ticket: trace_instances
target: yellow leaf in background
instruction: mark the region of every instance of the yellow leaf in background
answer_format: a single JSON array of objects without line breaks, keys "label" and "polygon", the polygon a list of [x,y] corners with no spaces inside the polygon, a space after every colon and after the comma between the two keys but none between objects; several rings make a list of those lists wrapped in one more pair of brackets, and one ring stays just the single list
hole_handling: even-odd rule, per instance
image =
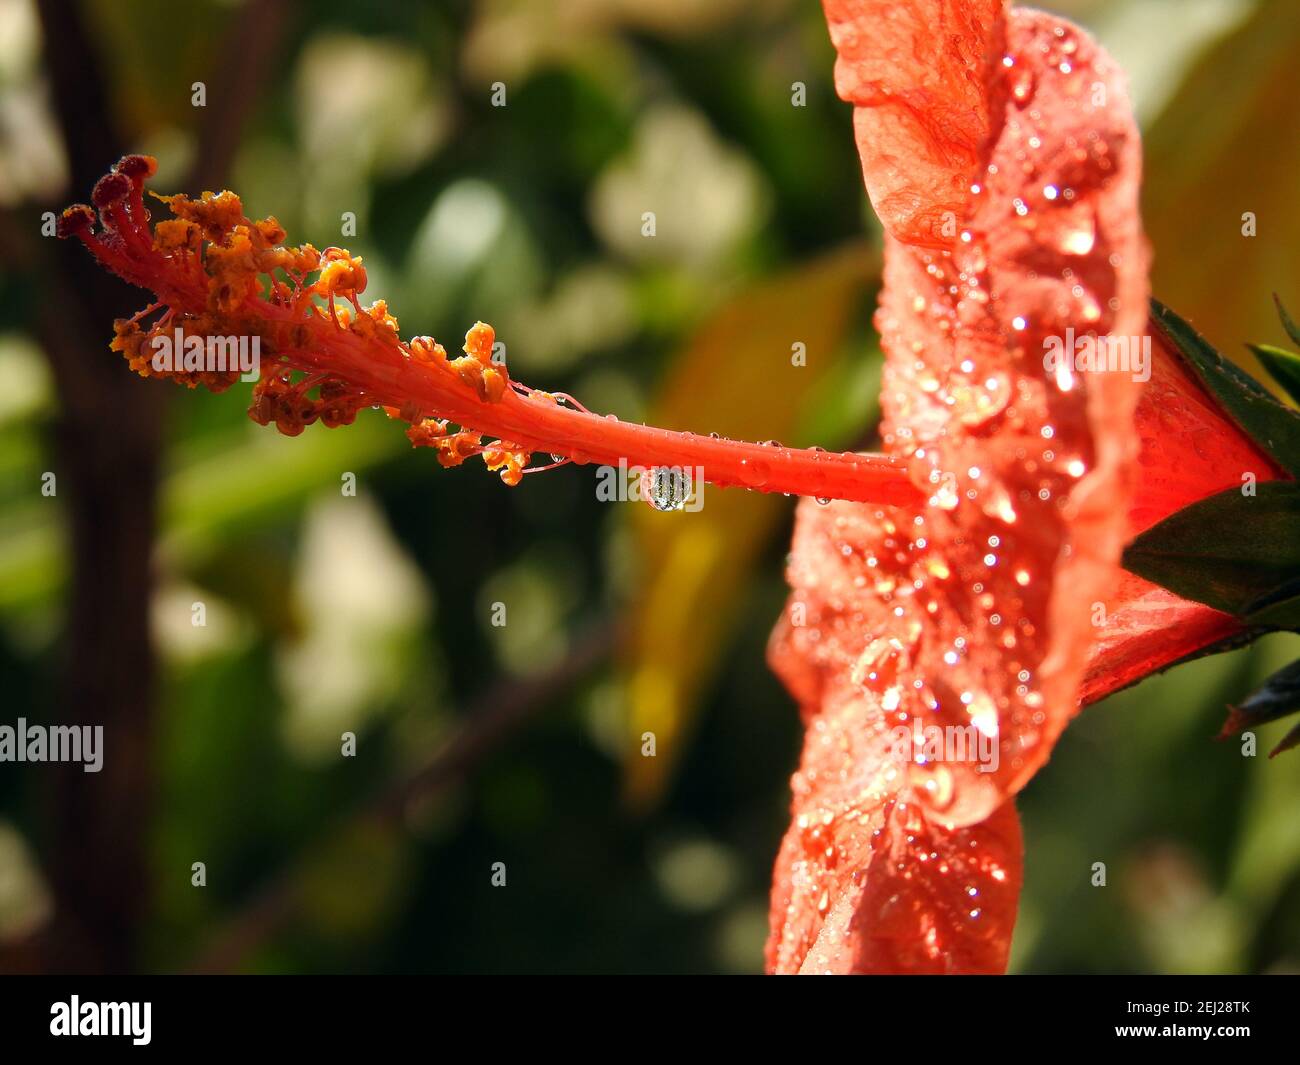
[{"label": "yellow leaf in background", "polygon": [[[629,608],[629,638],[623,654],[628,728],[626,789],[633,805],[646,806],[660,794],[685,741],[701,688],[709,681],[744,595],[755,562],[793,504],[779,495],[705,489],[702,506],[697,512],[658,512],[640,505],[632,516],[642,578],[639,597]],[[648,417],[652,423],[750,440],[777,439],[790,444],[805,443],[794,438],[839,362],[850,334],[873,304],[879,269],[878,251],[858,243],[765,281],[740,293],[706,322],[677,358]],[[874,404],[867,404],[858,431],[868,429],[876,417]],[[644,733],[654,733],[655,757],[642,756]]]},{"label": "yellow leaf in background", "polygon": [[146,135],[168,126],[192,131],[204,113],[191,102],[195,83],[202,80],[207,91],[219,64],[227,61],[219,52],[226,32],[240,12],[237,6],[212,3],[177,5],[171,0],[137,0],[129,4],[108,0],[94,0],[86,8],[87,22],[98,38],[100,55],[110,76],[109,84],[113,97],[113,112],[120,117],[123,129],[135,136]]},{"label": "yellow leaf in background", "polygon": [[1300,25],[1294,0],[1265,0],[1241,27],[1221,40],[1194,66],[1145,139],[1146,168],[1143,207],[1145,225],[1154,249],[1153,294],[1189,319],[1224,354],[1259,374],[1243,347],[1244,342],[1286,343],[1270,295],[1276,291],[1293,308],[1300,305],[1300,211],[1296,210],[1300,149],[1300,65],[1294,60],[1300,45]]}]

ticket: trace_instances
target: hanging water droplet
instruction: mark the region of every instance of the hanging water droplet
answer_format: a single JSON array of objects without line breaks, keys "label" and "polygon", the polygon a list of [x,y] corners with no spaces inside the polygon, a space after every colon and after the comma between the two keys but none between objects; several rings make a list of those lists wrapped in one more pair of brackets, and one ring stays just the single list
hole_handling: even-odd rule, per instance
[{"label": "hanging water droplet", "polygon": [[691,481],[684,470],[674,467],[656,467],[647,474],[649,478],[649,486],[646,498],[651,507],[659,511],[674,511],[683,509],[691,492]]},{"label": "hanging water droplet", "polygon": [[770,469],[766,462],[760,459],[744,459],[741,463],[741,476],[746,485],[752,488],[765,486],[770,476]]}]

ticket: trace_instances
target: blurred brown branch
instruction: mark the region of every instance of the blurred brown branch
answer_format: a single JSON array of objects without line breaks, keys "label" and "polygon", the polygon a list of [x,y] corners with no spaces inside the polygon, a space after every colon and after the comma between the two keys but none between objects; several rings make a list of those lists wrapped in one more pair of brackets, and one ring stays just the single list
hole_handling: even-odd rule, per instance
[{"label": "blurred brown branch", "polygon": [[[607,657],[619,639],[617,625],[606,624],[597,626],[578,639],[567,656],[550,669],[535,676],[498,681],[468,710],[458,731],[414,770],[382,789],[331,829],[336,833],[353,826],[367,823],[390,829],[400,827],[412,804],[431,797],[468,775],[518,730]],[[189,971],[204,973],[229,972],[238,968],[247,956],[292,918],[301,903],[303,854],[299,856],[266,883],[257,895],[214,934],[213,945],[194,962]]]},{"label": "blurred brown branch", "polygon": [[[105,352],[111,321],[134,311],[139,296],[103,271],[73,242],[26,241],[31,222],[11,215],[4,219],[5,246],[17,248],[42,287],[35,327],[53,371],[59,401],[54,468],[69,527],[70,579],[60,674],[49,714],[61,724],[103,725],[107,753],[102,772],[87,775],[79,764],[51,767],[49,817],[44,853],[56,913],[47,928],[0,957],[0,967],[63,972],[128,972],[134,965],[138,931],[149,903],[147,860],[152,793],[154,662],[149,630],[152,546],[156,524],[163,390],[140,382]],[[109,86],[82,5],[72,0],[39,0],[45,62],[75,195],[84,196],[124,149],[126,141],[111,110]],[[229,166],[242,126],[270,69],[293,5],[277,0],[256,0],[244,6],[217,55],[221,58],[193,172],[194,184],[216,184]]]}]

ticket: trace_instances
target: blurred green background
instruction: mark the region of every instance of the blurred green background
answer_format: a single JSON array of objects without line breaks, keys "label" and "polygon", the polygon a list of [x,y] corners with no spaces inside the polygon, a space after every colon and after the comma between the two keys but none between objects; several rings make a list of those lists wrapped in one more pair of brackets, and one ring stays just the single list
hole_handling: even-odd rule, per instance
[{"label": "blurred green background", "polygon": [[[107,758],[135,737],[142,790],[116,806],[121,778],[77,781],[43,767],[0,765],[0,967],[481,972],[757,972],[761,967],[771,866],[783,829],[800,732],[794,706],[764,665],[764,643],[784,599],[782,568],[795,500],[711,491],[698,515],[597,503],[591,468],[565,467],[508,489],[477,467],[444,472],[379,412],[290,441],[247,421],[242,389],[219,397],[128,380],[160,428],[157,541],[115,544],[109,530],[115,497],[81,514],[93,571],[135,551],[154,574],[147,615],[158,672],[110,718]],[[294,240],[351,247],[409,335],[430,332],[452,348],[476,318],[495,324],[513,376],[626,419],[786,443],[857,447],[871,441],[880,355],[870,325],[879,273],[879,230],[864,197],[847,108],[834,97],[826,26],[814,0],[489,0],[446,3],[46,3],[46,31],[33,0],[0,0],[0,689],[4,719],[96,720],[98,706],[65,706],[83,667],[69,656],[73,490],[42,496],[41,476],[90,451],[130,479],[134,418],[116,402],[68,402],[38,318],[78,293],[40,232],[42,212],[88,196],[76,168],[110,164],[93,154],[107,114],[123,146],[157,155],[162,192],[206,174],[240,192],[250,215],[276,214]],[[1086,711],[1021,798],[1028,858],[1013,972],[1300,971],[1300,756],[1243,758],[1237,745],[1211,743],[1227,704],[1296,655],[1298,640],[1274,636],[1251,649],[1188,665]],[[1147,141],[1146,224],[1156,251],[1154,290],[1234,358],[1245,341],[1284,343],[1269,293],[1300,301],[1299,23],[1290,0],[1083,0],[1046,4],[1092,29],[1128,70]],[[45,48],[48,26],[78,25],[103,67],[59,71]],[[109,315],[75,354],[125,381],[129,372],[108,350]],[[88,646],[125,637],[112,598],[80,626]],[[90,820],[57,824],[63,786],[89,789]],[[61,913],[77,892],[129,902]],[[1244,211],[1257,213],[1258,236],[1240,236]],[[1089,884],[1096,861],[1108,864],[1108,887]],[[793,343],[806,344],[807,367],[790,368]],[[192,107],[193,82],[205,81],[208,107]],[[643,732],[657,734],[656,757],[641,757]],[[640,235],[645,210],[656,212],[656,237]],[[1262,751],[1286,728],[1262,729]]]}]

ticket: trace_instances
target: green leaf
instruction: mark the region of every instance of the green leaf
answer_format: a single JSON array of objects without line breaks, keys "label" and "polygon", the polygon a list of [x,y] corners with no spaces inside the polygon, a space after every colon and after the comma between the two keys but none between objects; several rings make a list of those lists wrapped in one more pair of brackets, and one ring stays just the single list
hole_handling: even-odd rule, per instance
[{"label": "green leaf", "polygon": [[1300,577],[1300,485],[1289,480],[1260,483],[1253,497],[1234,487],[1184,508],[1137,537],[1124,552],[1123,567],[1182,596],[1238,616],[1247,615],[1260,604],[1271,607],[1274,598]]},{"label": "green leaf", "polygon": [[1269,345],[1248,344],[1247,346],[1256,356],[1264,367],[1293,400],[1300,404],[1300,355]]},{"label": "green leaf", "polygon": [[1227,360],[1176,313],[1153,299],[1151,320],[1232,420],[1284,468],[1293,474],[1300,476],[1300,415],[1277,400],[1255,379]]},{"label": "green leaf", "polygon": [[1279,314],[1280,319],[1285,330],[1293,342],[1300,346],[1300,328],[1290,316],[1276,293],[1274,293],[1273,298]]}]

